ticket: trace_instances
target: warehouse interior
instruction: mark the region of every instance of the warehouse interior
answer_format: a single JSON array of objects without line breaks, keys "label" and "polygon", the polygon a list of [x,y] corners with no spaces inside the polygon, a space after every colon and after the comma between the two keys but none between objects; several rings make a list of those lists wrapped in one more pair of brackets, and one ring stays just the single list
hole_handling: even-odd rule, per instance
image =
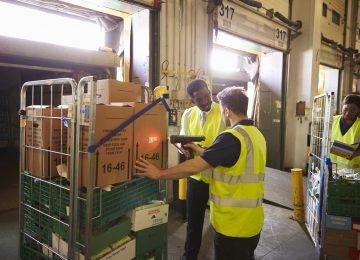
[{"label": "warehouse interior", "polygon": [[[343,97],[351,93],[359,95],[359,32],[360,10],[358,0],[311,1],[289,0],[158,1],[142,0],[129,1],[125,0],[95,1],[89,0],[0,0],[0,7],[0,178],[0,259],[180,259],[183,253],[187,229],[186,200],[180,193],[186,193],[186,185],[179,180],[155,181],[135,176],[134,161],[142,157],[163,169],[177,165],[183,159],[168,137],[180,134],[182,114],[193,104],[186,91],[186,86],[194,79],[203,79],[211,91],[213,101],[217,102],[216,94],[225,88],[235,86],[244,90],[249,99],[247,115],[264,136],[268,147],[262,203],[265,217],[259,243],[255,251],[255,259],[360,259],[360,209],[359,178],[336,183],[329,176],[330,169],[324,158],[330,157],[332,116],[341,114]],[[208,206],[205,215],[201,248],[197,259],[215,260],[213,237],[215,233],[210,221],[211,212]],[[42,124],[50,120],[50,139],[41,129],[41,142],[50,143],[49,147],[34,146],[36,120]],[[110,85],[123,84],[127,89],[121,96],[110,92],[103,97],[91,87],[110,89]],[[124,147],[128,159],[98,159],[109,149],[110,153],[124,156],[123,149],[114,147]],[[159,223],[145,224],[149,217],[140,214],[150,209],[159,210],[152,217]],[[61,135],[61,149],[53,148],[58,122]],[[41,175],[36,173],[34,159],[39,149]],[[53,106],[49,115],[34,112],[45,105]],[[103,119],[100,115],[103,108],[108,114]],[[91,152],[89,143],[96,147],[97,152]],[[60,158],[61,164],[50,162],[55,158]],[[149,185],[133,194],[137,187]],[[114,172],[127,172],[122,177]],[[151,106],[152,112],[141,110]],[[59,108],[60,116],[52,115]],[[74,81],[76,93],[71,92]],[[132,121],[123,127],[129,117]],[[136,229],[137,224],[147,226]],[[140,112],[139,119],[132,117]],[[107,177],[100,177],[101,170]]]}]

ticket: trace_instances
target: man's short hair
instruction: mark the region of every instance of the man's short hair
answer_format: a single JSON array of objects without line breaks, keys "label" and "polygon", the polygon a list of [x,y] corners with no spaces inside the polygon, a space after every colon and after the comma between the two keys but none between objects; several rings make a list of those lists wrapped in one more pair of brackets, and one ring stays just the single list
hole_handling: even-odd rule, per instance
[{"label": "man's short hair", "polygon": [[198,91],[203,88],[207,88],[208,89],[207,83],[204,80],[200,79],[195,79],[190,82],[187,87],[187,92],[190,97],[194,97],[194,93]]},{"label": "man's short hair", "polygon": [[247,96],[241,88],[237,87],[227,87],[217,94],[217,98],[219,102],[222,107],[226,107],[236,114],[238,115],[242,114],[243,115],[247,115],[248,102],[248,98]]},{"label": "man's short hair", "polygon": [[357,106],[360,110],[360,96],[358,95],[352,94],[350,94],[346,96],[343,101],[343,105],[353,104]]}]

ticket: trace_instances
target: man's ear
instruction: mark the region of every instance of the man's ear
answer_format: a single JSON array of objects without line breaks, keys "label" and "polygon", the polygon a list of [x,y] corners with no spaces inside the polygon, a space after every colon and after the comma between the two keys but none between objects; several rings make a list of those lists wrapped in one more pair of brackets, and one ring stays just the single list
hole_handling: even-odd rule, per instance
[{"label": "man's ear", "polygon": [[230,111],[226,106],[224,109],[224,113],[226,117],[228,117],[230,112]]}]

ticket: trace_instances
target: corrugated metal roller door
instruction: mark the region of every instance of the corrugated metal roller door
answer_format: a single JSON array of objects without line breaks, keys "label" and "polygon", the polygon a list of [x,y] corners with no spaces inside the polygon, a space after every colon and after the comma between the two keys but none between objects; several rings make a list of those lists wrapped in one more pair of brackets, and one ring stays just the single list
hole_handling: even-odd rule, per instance
[{"label": "corrugated metal roller door", "polygon": [[[339,45],[344,45],[344,41],[345,17],[345,1],[341,0],[324,0],[322,8],[321,31],[322,35],[328,39]],[[321,64],[340,69],[342,69],[343,65],[343,55],[340,50],[331,47],[327,44],[323,42],[321,46],[320,53],[320,62]]]},{"label": "corrugated metal roller door", "polygon": [[289,4],[288,0],[276,0],[262,1],[263,8],[257,10],[260,15],[253,12],[248,9],[246,5],[238,1],[224,0],[221,6],[218,7],[217,22],[218,29],[231,33],[248,40],[283,51],[288,50],[288,29],[281,25],[262,16],[261,15],[266,15],[266,10],[272,9],[280,13],[285,17],[288,18],[288,14]]},{"label": "corrugated metal roller door", "polygon": [[[25,57],[30,59],[54,62],[62,62],[67,64],[82,65],[91,67],[114,68],[119,67],[120,60],[117,54],[112,52],[96,51],[86,51],[73,48],[63,47],[45,43],[35,42],[6,37],[1,37],[0,46],[0,55],[12,57]],[[97,1],[97,4],[92,1],[70,0],[15,0],[10,3],[23,6],[39,8],[46,11],[66,14],[83,19],[96,22],[106,29],[111,28],[115,28],[124,19],[135,13],[139,12],[145,9],[147,4],[150,9],[150,1],[140,1],[142,6],[135,2],[129,3],[126,1],[117,1],[113,0],[107,1]]]},{"label": "corrugated metal roller door", "polygon": [[338,43],[339,44],[343,44],[344,38],[344,27],[345,19],[344,21],[345,13],[345,0],[324,0],[323,3],[322,15],[321,26],[321,31],[324,36]]},{"label": "corrugated metal roller door", "polygon": [[324,44],[322,44],[320,50],[320,62],[321,64],[335,68],[342,69],[343,65],[343,55],[340,51],[330,47]]}]

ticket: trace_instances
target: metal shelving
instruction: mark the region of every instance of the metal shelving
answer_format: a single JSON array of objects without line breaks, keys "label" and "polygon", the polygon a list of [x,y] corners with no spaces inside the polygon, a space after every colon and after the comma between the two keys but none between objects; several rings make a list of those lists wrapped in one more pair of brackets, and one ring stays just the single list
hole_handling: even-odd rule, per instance
[{"label": "metal shelving", "polygon": [[57,224],[65,226],[69,232],[69,255],[74,253],[72,245],[74,240],[74,227],[70,221],[74,213],[73,202],[70,198],[65,202],[68,207],[67,219],[63,219],[62,212],[53,207],[55,202],[54,197],[62,198],[68,193],[74,190],[73,182],[74,172],[69,170],[70,182],[65,182],[65,178],[55,181],[54,174],[57,164],[65,163],[73,165],[74,149],[74,130],[70,142],[66,144],[68,125],[75,126],[76,116],[72,118],[67,118],[67,109],[63,107],[61,97],[66,94],[70,95],[72,99],[72,104],[76,104],[76,84],[73,79],[63,78],[27,82],[21,88],[20,107],[20,185],[19,192],[20,202],[19,211],[20,233],[19,243],[21,259],[33,259],[34,255],[30,258],[27,252],[39,250],[39,260],[42,252],[45,259],[47,255],[60,259],[66,259],[51,248],[53,226]]}]

